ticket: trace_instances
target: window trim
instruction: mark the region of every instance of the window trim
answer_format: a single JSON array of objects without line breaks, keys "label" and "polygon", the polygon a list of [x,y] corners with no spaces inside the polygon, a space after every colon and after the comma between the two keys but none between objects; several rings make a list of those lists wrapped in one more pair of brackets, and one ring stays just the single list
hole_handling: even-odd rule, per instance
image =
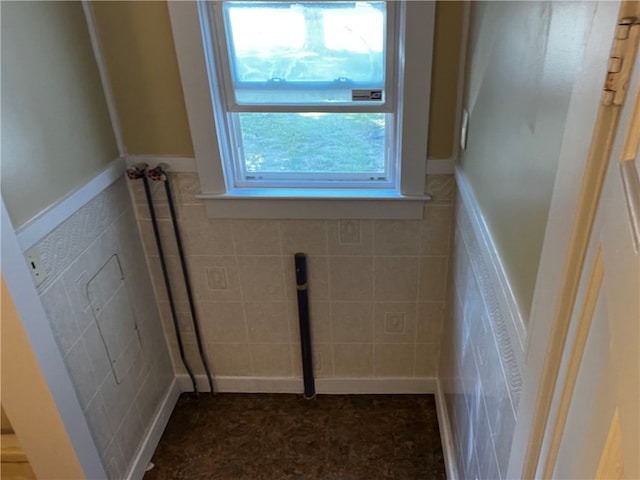
[{"label": "window trim", "polygon": [[[274,218],[422,218],[423,203],[430,199],[424,192],[427,152],[427,142],[435,13],[435,2],[402,2],[400,16],[400,30],[405,33],[398,46],[398,63],[404,62],[404,68],[398,76],[403,88],[398,88],[398,118],[396,131],[399,153],[402,157],[399,166],[399,191],[368,189],[358,193],[346,188],[324,189],[321,193],[316,189],[274,189],[267,192],[263,189],[234,189],[231,177],[226,179],[214,121],[226,113],[220,106],[214,107],[215,98],[212,94],[202,37],[203,33],[211,35],[208,18],[199,12],[208,10],[204,1],[167,2],[175,47],[202,193],[198,197],[206,201],[208,216],[226,218],[249,218],[253,217]],[[219,88],[217,77],[210,80]],[[404,98],[412,99],[405,103]]]}]

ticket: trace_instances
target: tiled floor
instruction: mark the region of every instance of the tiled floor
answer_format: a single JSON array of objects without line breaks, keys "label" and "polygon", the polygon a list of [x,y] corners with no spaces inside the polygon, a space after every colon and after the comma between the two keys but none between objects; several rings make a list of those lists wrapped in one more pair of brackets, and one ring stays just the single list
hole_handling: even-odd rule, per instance
[{"label": "tiled floor", "polygon": [[310,402],[297,395],[273,394],[219,394],[213,397],[202,393],[198,399],[185,394],[179,400],[152,460],[156,466],[144,476],[145,480],[177,479],[264,480],[302,479],[309,480],[366,480],[387,479],[410,480],[446,478],[437,420],[434,397],[429,395],[320,395]]}]

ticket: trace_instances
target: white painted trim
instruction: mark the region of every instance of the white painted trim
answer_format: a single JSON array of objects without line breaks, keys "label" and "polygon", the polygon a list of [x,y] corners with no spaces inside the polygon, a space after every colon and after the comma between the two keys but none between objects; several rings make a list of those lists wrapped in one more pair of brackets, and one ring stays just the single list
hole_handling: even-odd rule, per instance
[{"label": "white painted trim", "polygon": [[454,174],[455,168],[455,157],[451,157],[453,158],[444,159],[428,158],[426,165],[426,175]]},{"label": "white painted trim", "polygon": [[399,79],[400,83],[398,103],[398,113],[401,117],[400,125],[401,133],[399,140],[400,164],[400,190],[403,194],[414,195],[422,191],[424,187],[425,165],[424,159],[427,158],[432,64],[435,24],[435,2],[424,2],[411,1],[404,3],[406,10],[404,37],[401,41],[398,61],[399,65],[405,64]]},{"label": "white painted trim", "polygon": [[125,160],[121,157],[108,164],[107,168],[83,185],[48,207],[26,223],[16,232],[22,253],[26,251],[47,235],[79,209],[86,204],[121,177],[125,170]]},{"label": "white painted trim", "polygon": [[459,194],[471,218],[475,233],[482,244],[482,250],[488,254],[488,258],[493,276],[506,304],[507,313],[512,321],[508,323],[509,335],[514,347],[519,347],[520,358],[518,359],[521,370],[524,366],[524,355],[527,332],[523,314],[514,294],[510,282],[494,241],[490,230],[480,209],[474,194],[464,174],[460,169],[456,168],[455,175]]},{"label": "white painted trim", "polygon": [[153,168],[160,164],[163,164],[167,166],[168,171],[177,172],[197,172],[198,170],[195,158],[191,157],[155,156],[157,155],[126,155],[126,163],[127,169],[141,163],[145,163]]},{"label": "white painted trim", "polygon": [[[285,189],[269,191],[262,189],[235,195],[231,193],[219,195],[199,194],[198,198],[205,201],[207,214],[211,218],[274,218],[303,219],[316,218],[323,219],[332,218],[349,219],[422,219],[424,203],[432,198],[428,195],[418,196],[399,196],[392,192],[375,192],[368,190],[351,190],[352,195],[341,197],[349,190],[307,190],[310,196],[306,197],[298,190],[293,195]],[[160,164],[165,164],[169,172],[198,172],[195,158],[147,155],[127,155],[126,166],[131,167],[141,163],[154,167]],[[435,165],[431,169],[431,174],[453,174],[454,163],[451,158],[427,163]]]},{"label": "white painted trim", "polygon": [[201,33],[201,25],[197,2],[182,2],[172,1],[167,3],[184,96],[187,113],[201,187],[203,193],[220,194],[224,193],[226,189],[217,133],[214,123],[214,113],[204,49]]},{"label": "white painted trim", "polygon": [[[225,195],[232,184],[225,180],[215,121],[216,120],[201,30],[210,28],[200,11],[198,2],[169,2],[168,7],[193,144],[202,193],[208,195]],[[408,195],[417,195],[423,192],[424,184],[426,149],[425,135],[428,130],[428,120],[435,6],[435,2],[407,2],[406,33],[408,48],[400,52],[400,58],[407,58],[403,82],[405,93],[411,96],[411,101],[407,101],[399,111],[403,119],[403,129],[401,151],[403,160],[400,171],[400,191]],[[286,213],[282,214],[272,212],[265,218],[294,218]],[[231,206],[226,202],[220,209],[226,210]],[[271,209],[279,207],[272,204]]]},{"label": "white painted trim", "polygon": [[567,114],[550,208],[548,217],[529,323],[529,331],[526,355],[527,361],[523,376],[523,389],[518,411],[508,470],[508,478],[522,478],[527,454],[534,454],[538,463],[541,451],[532,443],[533,424],[537,409],[544,409],[539,393],[554,387],[543,383],[545,362],[556,310],[562,299],[558,296],[561,290],[566,259],[571,247],[571,234],[578,207],[580,193],[591,142],[584,140],[591,138],[598,113],[604,75],[610,53],[611,43],[616,27],[620,2],[598,1],[586,45],[580,74],[576,76]]},{"label": "white painted trim", "polygon": [[434,394],[436,391],[436,377],[391,377],[389,378],[320,378],[315,380],[316,388],[317,393],[322,394]]},{"label": "white painted trim", "polygon": [[126,146],[123,139],[122,131],[118,115],[115,101],[104,56],[102,49],[92,6],[90,1],[86,0],[82,0],[82,4],[88,28],[89,35],[97,65],[113,130],[120,157],[126,154]]},{"label": "white painted trim", "polygon": [[141,480],[160,440],[181,393],[177,379],[174,379],[167,392],[153,420],[150,428],[137,453],[129,471],[124,477],[128,480]]},{"label": "white painted trim", "polygon": [[2,275],[10,292],[37,361],[59,412],[86,478],[95,479],[106,479],[107,475],[92,437],[84,414],[50,326],[48,319],[36,290],[3,201],[0,199],[1,211],[0,224]]},{"label": "white painted trim", "polygon": [[292,199],[264,198],[244,198],[205,200],[207,216],[211,218],[256,218],[289,219],[389,219],[422,220],[424,210],[424,200],[360,199],[306,199],[296,198]]},{"label": "white painted trim", "polygon": [[[417,377],[361,378],[315,378],[315,388],[317,394],[435,394],[437,387],[437,381],[435,377]],[[302,378],[284,377],[215,377],[214,386],[217,392],[234,393],[286,393],[303,394]],[[191,391],[191,382],[187,374],[176,375],[182,392]],[[206,379],[205,375],[196,375],[196,380],[203,391],[207,391]]]},{"label": "white painted trim", "polygon": [[442,390],[440,380],[436,378],[436,391],[435,395],[437,415],[443,453],[448,480],[458,480],[459,476],[457,471],[455,446],[453,441],[453,437],[450,429],[451,425],[446,404]]}]

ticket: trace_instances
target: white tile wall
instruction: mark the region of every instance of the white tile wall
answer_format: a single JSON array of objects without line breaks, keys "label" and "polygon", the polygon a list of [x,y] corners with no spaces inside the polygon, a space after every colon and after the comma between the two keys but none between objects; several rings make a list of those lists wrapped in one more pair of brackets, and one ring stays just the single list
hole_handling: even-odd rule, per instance
[{"label": "white tile wall", "polygon": [[[512,339],[505,335],[500,323],[509,313],[497,310],[494,306],[506,304],[493,298],[498,290],[487,273],[486,255],[479,246],[477,227],[472,224],[470,209],[461,195],[457,202],[456,225],[453,242],[451,293],[448,298],[443,326],[439,375],[447,409],[449,428],[452,434],[459,478],[494,480],[505,478],[515,424],[515,413],[519,396],[519,372],[510,343]],[[422,332],[428,339],[432,337],[427,326]],[[437,311],[431,309],[429,315],[442,319]],[[431,327],[439,328],[434,320]]]},{"label": "white tile wall", "polygon": [[[40,296],[97,446],[110,477],[115,480],[124,478],[167,389],[174,377],[134,215],[124,179],[120,179],[98,195],[30,249],[37,252],[46,268],[48,278],[40,287]],[[110,351],[117,354],[121,363],[117,382],[107,354],[105,334],[111,344]],[[87,295],[87,283],[106,263],[105,273],[90,285],[91,304]],[[123,281],[116,263],[108,260],[118,256],[125,276]],[[141,345],[133,328],[134,323],[138,329]],[[101,326],[96,322],[97,317],[102,319]]]},{"label": "white tile wall", "polygon": [[[303,252],[308,255],[309,290],[316,373],[317,377],[435,377],[439,358],[453,210],[454,179],[450,174],[428,177],[426,189],[435,199],[426,207],[424,221],[316,220],[219,220],[206,218],[204,204],[194,196],[200,190],[195,173],[170,174],[196,302],[197,313],[213,376],[278,377],[301,377],[299,336],[293,253]],[[153,280],[177,372],[186,373],[181,366],[142,184],[130,181],[143,240],[153,274]],[[164,190],[159,183],[151,182],[163,241],[173,281],[181,332],[190,334],[188,309],[169,221]],[[196,371],[202,371],[195,347],[187,345],[187,359]],[[390,327],[386,317],[402,315],[401,326]],[[186,342],[193,342],[193,336],[184,335]]]}]

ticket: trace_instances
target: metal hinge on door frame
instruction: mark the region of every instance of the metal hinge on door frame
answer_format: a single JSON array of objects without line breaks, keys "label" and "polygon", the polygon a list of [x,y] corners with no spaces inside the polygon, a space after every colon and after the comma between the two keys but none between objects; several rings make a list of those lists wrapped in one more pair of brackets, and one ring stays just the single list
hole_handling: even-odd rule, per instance
[{"label": "metal hinge on door frame", "polygon": [[605,82],[602,100],[602,105],[622,105],[625,99],[629,81],[638,46],[638,40],[640,37],[640,23],[637,17],[625,17],[620,20],[617,28],[613,46],[609,61],[607,76]]}]

